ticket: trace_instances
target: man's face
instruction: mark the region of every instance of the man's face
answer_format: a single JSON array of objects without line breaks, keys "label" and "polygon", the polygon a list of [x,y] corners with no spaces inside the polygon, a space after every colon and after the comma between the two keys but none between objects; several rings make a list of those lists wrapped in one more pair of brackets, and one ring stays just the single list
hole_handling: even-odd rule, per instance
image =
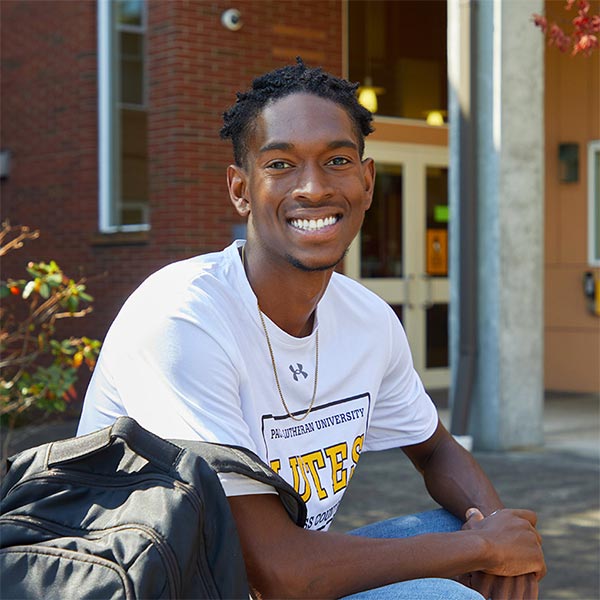
[{"label": "man's face", "polygon": [[358,148],[358,139],[350,117],[344,109],[332,101],[304,93],[297,93],[285,97],[267,106],[259,116],[250,135],[244,169],[233,166],[227,171],[232,201],[240,213],[248,215],[248,239],[263,251],[262,260],[285,262],[303,270],[325,270],[333,267],[341,260],[360,227],[372,198],[374,168],[372,159],[361,160]]}]

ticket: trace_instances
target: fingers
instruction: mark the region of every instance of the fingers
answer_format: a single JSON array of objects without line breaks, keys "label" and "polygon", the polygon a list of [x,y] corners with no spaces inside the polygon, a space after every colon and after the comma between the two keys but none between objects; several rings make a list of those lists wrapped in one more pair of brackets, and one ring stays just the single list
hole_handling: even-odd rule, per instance
[{"label": "fingers", "polygon": [[482,595],[486,600],[492,597],[492,584],[496,576],[490,575],[486,573],[480,572],[474,572],[471,576],[470,586]]},{"label": "fingers", "polygon": [[537,600],[539,595],[539,585],[538,580],[534,573],[529,575],[525,576],[525,587],[524,598],[533,600]]},{"label": "fingers", "polygon": [[[490,541],[494,550],[489,556],[491,566],[482,570],[493,578],[483,578],[483,575],[478,576],[479,585],[484,587],[479,593],[488,592],[492,581],[496,596],[512,599],[511,595],[522,599],[526,587],[525,580],[517,581],[516,577],[528,573],[532,574],[531,579],[541,580],[546,573],[546,567],[541,546],[541,536],[534,526],[538,519],[534,512],[526,509],[500,509],[485,517],[479,509],[471,507],[465,511],[466,520],[462,527],[463,530],[478,531]],[[500,577],[508,578],[506,582],[501,582]],[[529,588],[534,584],[528,583]]]},{"label": "fingers", "polygon": [[532,523],[535,515],[532,511],[504,509],[488,517],[482,521],[472,522],[467,522],[465,528],[477,529],[492,542],[492,546],[497,553],[491,553],[492,567],[484,569],[487,573],[499,576],[513,577],[533,572],[539,581],[545,574],[546,570],[541,543],[541,536]]},{"label": "fingers", "polygon": [[[537,516],[535,512],[527,509],[498,509],[486,517],[491,518],[497,515],[501,514],[505,515],[509,513],[516,517],[527,520],[534,528],[537,523]],[[480,521],[485,518],[482,512],[477,508],[471,507],[466,510],[465,517],[467,521],[473,519],[476,521]]]},{"label": "fingers", "polygon": [[539,591],[537,580],[533,574],[524,575],[515,577],[501,577],[488,574],[481,572],[477,572],[471,574],[469,583],[471,587],[480,593],[484,598],[494,600],[537,600]]},{"label": "fingers", "polygon": [[465,517],[467,521],[471,519],[472,518],[476,520],[476,521],[483,520],[484,517],[480,510],[474,507],[468,508],[465,514]]},{"label": "fingers", "polygon": [[524,595],[525,591],[526,581],[528,574],[511,578],[502,578],[504,585],[501,590],[502,596],[497,596],[510,600],[513,598],[520,600],[522,599],[527,600],[531,600]]},{"label": "fingers", "polygon": [[535,578],[536,582],[536,586],[537,585],[539,581],[545,577],[547,573],[547,567],[544,559],[542,568],[536,572],[532,574]]},{"label": "fingers", "polygon": [[524,509],[505,509],[502,511],[498,511],[489,516],[491,517],[500,512],[509,513],[514,516],[525,520],[529,522],[536,537],[538,545],[541,545],[542,541],[542,536],[536,528],[537,521],[537,517],[536,513],[530,510]]},{"label": "fingers", "polygon": [[537,523],[537,516],[535,512],[527,509],[510,509],[512,513],[516,516],[524,519],[530,522],[530,523],[534,528]]},{"label": "fingers", "polygon": [[476,523],[484,520],[484,516],[479,509],[473,507],[466,510],[465,516],[466,520],[462,527],[463,530],[473,529],[474,523]]},{"label": "fingers", "polygon": [[[537,516],[535,512],[525,509],[502,509],[496,511],[487,517],[487,519],[506,519],[511,517],[515,517],[527,521],[531,527],[531,529],[536,537],[538,545],[541,545],[542,541],[541,535],[536,528]],[[470,511],[478,509],[468,509],[467,513]]]}]

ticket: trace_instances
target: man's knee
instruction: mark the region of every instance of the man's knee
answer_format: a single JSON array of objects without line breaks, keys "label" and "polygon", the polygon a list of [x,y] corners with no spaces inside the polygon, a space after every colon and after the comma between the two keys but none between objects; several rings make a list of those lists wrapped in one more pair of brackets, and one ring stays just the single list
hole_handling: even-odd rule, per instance
[{"label": "man's knee", "polygon": [[450,513],[443,509],[434,510],[406,516],[396,517],[371,524],[349,532],[352,535],[377,538],[403,538],[430,533],[437,533],[457,531],[461,529],[462,522]]},{"label": "man's knee", "polygon": [[477,591],[467,587],[454,580],[442,579],[423,580],[432,582],[431,588],[423,598],[438,600],[486,600]]},{"label": "man's knee", "polygon": [[348,596],[343,600],[485,600],[479,593],[453,580],[440,578],[424,578],[426,579],[411,580],[397,583]]}]

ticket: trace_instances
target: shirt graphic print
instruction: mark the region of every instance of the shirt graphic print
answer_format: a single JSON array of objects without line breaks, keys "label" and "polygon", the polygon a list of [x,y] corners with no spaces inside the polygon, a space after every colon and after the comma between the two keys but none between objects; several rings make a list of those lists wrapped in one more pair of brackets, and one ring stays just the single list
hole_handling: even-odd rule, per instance
[{"label": "shirt graphic print", "polygon": [[[262,417],[262,435],[268,461],[271,467],[297,490],[308,507],[307,529],[326,529],[331,523],[359,460],[367,429],[371,399],[370,394],[366,393],[315,407],[303,421],[296,421],[286,414],[274,415],[269,414]],[[293,416],[302,416],[301,412]]]}]

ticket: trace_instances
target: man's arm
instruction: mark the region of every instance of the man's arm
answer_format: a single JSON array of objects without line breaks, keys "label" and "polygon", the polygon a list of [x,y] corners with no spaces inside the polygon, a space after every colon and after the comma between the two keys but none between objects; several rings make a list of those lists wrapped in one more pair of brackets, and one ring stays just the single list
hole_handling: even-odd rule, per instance
[{"label": "man's arm", "polygon": [[481,523],[478,528],[450,533],[431,534],[405,539],[373,539],[330,532],[309,531],[298,527],[290,520],[277,496],[268,494],[229,497],[230,503],[240,536],[250,584],[256,596],[267,598],[335,598],[399,581],[427,577],[451,577],[470,571],[484,571],[500,575],[516,575],[544,570],[544,565],[538,535],[532,523],[534,515],[528,511],[505,511]]},{"label": "man's arm", "polygon": [[403,451],[423,476],[427,488],[432,498],[448,511],[464,521],[466,511],[470,508],[478,508],[485,517],[504,507],[494,487],[472,455],[459,445],[440,422],[435,432],[429,439],[422,443],[404,447]]},{"label": "man's arm", "polygon": [[[436,431],[430,439],[421,444],[405,447],[404,451],[423,476],[427,488],[431,496],[442,506],[464,521],[467,510],[472,515],[463,529],[471,529],[504,506],[490,481],[472,455],[459,445],[442,425],[438,424]],[[512,599],[529,598],[537,598],[538,582],[545,574],[545,570],[519,577],[497,577],[488,573],[473,572],[467,581],[486,598],[508,598]]]}]

